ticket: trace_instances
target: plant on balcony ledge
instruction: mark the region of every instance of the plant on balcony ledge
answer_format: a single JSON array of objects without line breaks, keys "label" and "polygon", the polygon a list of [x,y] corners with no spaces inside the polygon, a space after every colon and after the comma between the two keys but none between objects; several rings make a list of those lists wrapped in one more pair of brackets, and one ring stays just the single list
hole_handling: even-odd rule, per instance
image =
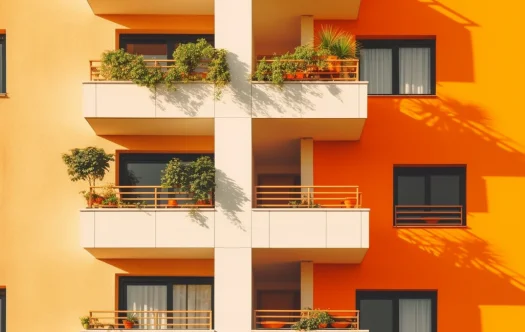
[{"label": "plant on balcony ledge", "polygon": [[85,330],[89,329],[89,323],[90,319],[89,316],[82,316],[81,318],[80,316],[80,321],[83,328]]},{"label": "plant on balcony ledge", "polygon": [[[108,80],[121,81],[131,81],[136,84],[150,88],[155,88],[157,84],[165,84],[170,90],[175,90],[174,84],[179,82],[200,81],[212,82],[215,86],[215,97],[219,98],[222,90],[231,80],[228,63],[226,57],[227,51],[223,49],[216,49],[204,39],[200,39],[195,43],[190,43],[182,44],[174,51],[173,55],[174,63],[168,69],[163,71],[160,66],[147,66],[143,56],[128,53],[123,49],[112,51],[107,51],[102,54],[101,66],[100,71],[101,76]],[[204,62],[208,62],[207,73],[204,68],[198,67]]]},{"label": "plant on balcony ledge", "polygon": [[[105,153],[104,148],[88,147],[83,149],[76,148],[70,150],[70,154],[62,154],[62,159],[67,167],[67,172],[72,182],[75,182],[80,180],[87,181],[90,187],[95,186],[96,184],[96,180],[102,180],[109,169],[109,162],[114,160],[114,155]],[[92,206],[93,201],[97,201],[100,196],[98,195],[90,189],[89,191],[83,191],[81,192],[88,201],[88,207]]]},{"label": "plant on balcony ledge", "polygon": [[135,314],[133,313],[128,313],[126,319],[123,320],[123,322],[125,329],[132,329],[134,325],[138,323],[138,319],[137,319]]},{"label": "plant on balcony ledge", "polygon": [[215,182],[215,169],[214,164],[210,157],[206,156],[203,156],[188,164],[184,164],[180,159],[175,158],[170,161],[162,172],[161,183],[164,188],[175,188],[181,190],[179,191],[187,192],[191,195],[193,203],[202,204],[211,204],[210,197],[212,195],[216,185]]}]

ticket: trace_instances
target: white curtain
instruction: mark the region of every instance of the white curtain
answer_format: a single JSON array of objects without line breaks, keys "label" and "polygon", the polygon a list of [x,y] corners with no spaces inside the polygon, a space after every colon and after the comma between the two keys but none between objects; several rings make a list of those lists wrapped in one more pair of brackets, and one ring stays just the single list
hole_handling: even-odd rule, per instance
[{"label": "white curtain", "polygon": [[431,299],[399,299],[399,332],[431,332]]},{"label": "white curtain", "polygon": [[430,48],[423,48],[399,48],[399,84],[400,94],[431,94],[430,73]]},{"label": "white curtain", "polygon": [[360,51],[361,73],[362,80],[369,82],[368,89],[369,94],[392,94],[392,49],[363,49]]},{"label": "white curtain", "polygon": [[[211,285],[188,285],[188,310],[211,310]],[[188,324],[207,324],[208,320],[204,318],[208,316],[206,313],[196,313],[192,316],[197,317],[202,317],[199,319],[195,319],[189,320]],[[195,329],[205,329],[207,326],[199,325],[193,325],[192,328]]]},{"label": "white curtain", "polygon": [[[135,311],[167,311],[167,286],[142,285],[140,286],[127,286],[127,309]],[[166,313],[158,314],[155,319],[155,313],[147,314],[138,313],[137,315],[142,317],[139,321],[140,324],[151,324],[140,328],[145,329],[166,329],[166,326],[155,326],[155,325],[167,323]]]},{"label": "white curtain", "polygon": [[[211,310],[211,306],[212,290],[211,285],[173,285],[173,310]],[[209,322],[205,319],[191,319],[194,317],[206,317],[206,313],[187,313],[189,314],[174,313],[173,317],[189,317],[190,319],[173,319],[175,324],[189,324],[191,325],[176,327],[176,329],[206,329],[206,326],[194,324],[206,324]]]}]

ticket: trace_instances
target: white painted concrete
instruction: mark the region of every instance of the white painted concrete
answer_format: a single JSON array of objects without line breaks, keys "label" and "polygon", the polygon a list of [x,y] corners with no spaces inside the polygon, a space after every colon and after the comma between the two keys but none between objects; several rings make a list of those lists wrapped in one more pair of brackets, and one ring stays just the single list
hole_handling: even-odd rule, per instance
[{"label": "white painted concrete", "polygon": [[215,47],[228,50],[228,60],[231,76],[231,82],[223,91],[221,99],[216,102],[216,117],[251,117],[251,84],[249,80],[252,72],[252,54],[253,50],[252,43],[252,1],[226,0],[215,0]]},{"label": "white painted concrete", "polygon": [[213,209],[201,209],[194,211],[187,209],[108,209],[87,209],[80,212],[81,245],[85,248],[207,248],[213,248],[215,240],[214,227],[215,213]]},{"label": "white painted concrete", "polygon": [[251,118],[215,118],[215,145],[216,189],[215,196],[217,212],[215,218],[215,247],[251,247],[251,218],[252,196],[252,151],[251,128]]},{"label": "white painted concrete", "polygon": [[303,261],[300,266],[301,272],[300,270],[301,276],[300,274],[301,279],[300,284],[301,282],[301,308],[314,308],[314,297],[313,293],[314,289],[314,266],[313,262],[309,261],[310,262]]},{"label": "white painted concrete", "polygon": [[214,287],[215,295],[214,316],[215,330],[222,332],[243,332],[251,330],[252,324],[252,250],[249,248],[215,248],[215,258]]},{"label": "white painted concrete", "polygon": [[280,88],[270,83],[260,82],[253,82],[252,88],[253,100],[252,110],[254,118],[344,118],[348,119],[355,118],[366,118],[367,114],[367,94],[368,82],[287,82]]},{"label": "white painted concrete", "polygon": [[214,118],[215,112],[214,85],[207,83],[194,82],[174,85],[175,90],[168,90],[165,86],[161,85],[154,89],[139,86],[130,82],[83,82],[83,113],[85,118],[146,118],[150,119],[159,118]]},{"label": "white painted concrete", "polygon": [[348,209],[340,208],[326,209],[322,208],[318,209],[309,208],[265,209],[252,209],[252,217],[254,224],[252,232],[252,248],[348,248],[365,249],[369,248],[369,209]]}]

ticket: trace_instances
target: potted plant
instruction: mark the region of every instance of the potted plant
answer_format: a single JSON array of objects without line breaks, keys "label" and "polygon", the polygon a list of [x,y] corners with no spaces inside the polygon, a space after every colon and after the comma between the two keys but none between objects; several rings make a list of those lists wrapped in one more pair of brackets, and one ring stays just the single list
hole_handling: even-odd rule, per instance
[{"label": "potted plant", "polygon": [[90,320],[89,316],[82,316],[81,318],[80,316],[80,321],[83,328],[85,330],[89,329],[89,324]]},{"label": "potted plant", "polygon": [[[75,182],[81,180],[88,181],[90,188],[89,193],[93,193],[91,188],[96,185],[96,180],[102,180],[110,167],[109,162],[114,160],[114,155],[105,153],[104,148],[88,147],[87,148],[81,149],[76,148],[71,150],[69,154],[62,154],[62,159],[67,167],[67,172],[72,182]],[[88,207],[92,207],[93,198],[93,194],[88,194],[87,197],[88,203]]]},{"label": "potted plant", "polygon": [[341,72],[341,61],[333,61],[339,59],[356,59],[358,56],[359,45],[354,35],[343,31],[339,29],[336,29],[329,25],[330,26],[322,26],[318,34],[319,49],[327,51],[328,55],[326,57],[328,64],[328,70],[334,72]]},{"label": "potted plant", "polygon": [[138,324],[138,320],[135,314],[133,313],[128,313],[126,319],[123,320],[123,322],[125,329],[132,329],[135,324]]},{"label": "potted plant", "polygon": [[207,156],[200,157],[189,165],[189,191],[192,193],[194,202],[202,204],[207,204],[211,203],[211,197],[216,185],[215,180],[215,169],[214,162]]},{"label": "potted plant", "polygon": [[[170,188],[182,192],[189,192],[189,178],[188,167],[178,158],[173,158],[166,166],[164,170],[161,171],[162,176],[161,179],[161,183],[162,187],[166,188]],[[179,204],[175,199],[169,199],[168,202],[168,207],[171,208]]]},{"label": "potted plant", "polygon": [[319,325],[319,324],[316,318],[314,317],[313,317],[304,316],[300,318],[300,320],[292,325],[291,328],[298,331],[307,331],[314,330],[318,329]]},{"label": "potted plant", "polygon": [[330,315],[325,311],[318,311],[315,313],[315,317],[317,318],[318,325],[319,323],[318,328],[325,328],[330,324],[334,322],[334,320],[331,315]]},{"label": "potted plant", "polygon": [[112,184],[108,184],[104,186],[102,194],[103,202],[102,200],[102,205],[108,207],[116,207],[120,204],[120,200],[117,192]]}]

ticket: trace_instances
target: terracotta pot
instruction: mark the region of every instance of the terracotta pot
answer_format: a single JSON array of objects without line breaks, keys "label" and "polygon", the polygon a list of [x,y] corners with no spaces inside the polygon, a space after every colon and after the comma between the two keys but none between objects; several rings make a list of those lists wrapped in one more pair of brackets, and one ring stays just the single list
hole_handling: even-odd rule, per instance
[{"label": "terracotta pot", "polygon": [[320,329],[322,329],[327,328],[328,324],[326,323],[320,323],[318,327]]},{"label": "terracotta pot", "polygon": [[304,77],[304,73],[302,72],[296,72],[296,78],[299,79],[303,79]]},{"label": "terracotta pot", "polygon": [[172,200],[168,200],[168,207],[170,208],[174,208],[178,206],[178,204],[177,200],[171,199]]},{"label": "terracotta pot", "polygon": [[202,79],[206,79],[207,75],[207,73],[202,73],[201,76],[202,74]]},{"label": "terracotta pot", "polygon": [[350,198],[346,198],[344,201],[345,207],[348,208],[352,208],[352,200]]},{"label": "terracotta pot", "polygon": [[331,72],[339,72],[340,70],[340,62],[333,60],[337,60],[338,58],[337,56],[329,55],[331,56],[327,56],[326,61],[327,61],[328,69]]},{"label": "terracotta pot", "polygon": [[263,321],[265,322],[261,322],[261,324],[263,328],[274,329],[279,329],[283,327],[284,327],[285,324],[281,322],[275,321]]},{"label": "terracotta pot", "polygon": [[426,219],[426,223],[429,224],[437,224],[439,221],[439,219]]},{"label": "terracotta pot", "polygon": [[89,323],[86,323],[82,324],[84,330],[88,330],[89,328]]},{"label": "terracotta pot", "polygon": [[96,197],[94,201],[95,204],[99,204],[99,205],[103,203],[104,199],[103,197]]},{"label": "terracotta pot", "polygon": [[331,325],[333,328],[347,328],[350,324],[350,322],[335,322],[331,323]]},{"label": "terracotta pot", "polygon": [[134,323],[127,320],[124,320],[123,322],[125,329],[132,329],[134,325]]},{"label": "terracotta pot", "polygon": [[286,79],[290,80],[294,79],[294,74],[288,74],[287,72],[286,77]]}]

